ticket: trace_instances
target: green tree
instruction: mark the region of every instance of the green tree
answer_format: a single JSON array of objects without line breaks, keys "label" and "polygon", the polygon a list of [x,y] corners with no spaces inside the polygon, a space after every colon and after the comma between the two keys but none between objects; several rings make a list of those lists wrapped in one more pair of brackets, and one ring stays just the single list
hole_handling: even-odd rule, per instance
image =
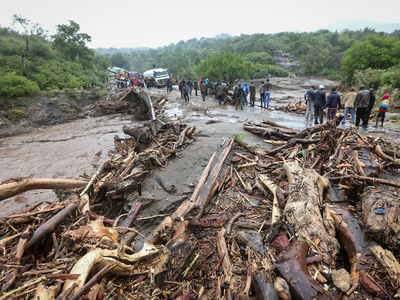
[{"label": "green tree", "polygon": [[275,63],[274,62],[274,57],[269,54],[270,53],[264,52],[253,52],[246,55],[245,58],[246,59],[255,64],[267,65]]},{"label": "green tree", "polygon": [[220,79],[224,80],[231,84],[234,84],[238,81],[242,79],[247,80],[253,72],[254,66],[251,62],[247,61],[241,56],[230,52],[225,51],[223,52],[218,52],[210,54],[195,67],[195,72],[197,76],[201,76],[206,77],[214,81]]},{"label": "green tree", "polygon": [[342,60],[342,67],[348,77],[348,80],[352,80],[354,72],[357,70],[365,70],[369,68],[374,69],[387,69],[393,66],[400,64],[400,41],[396,38],[391,38],[387,35],[383,36],[370,36],[365,41],[356,43],[344,53],[344,56]]},{"label": "green tree", "polygon": [[[43,28],[37,23],[35,23],[26,18],[24,18],[20,15],[13,14],[13,26],[17,26],[22,28],[20,34],[16,35],[13,41],[16,51],[21,58],[22,64],[22,70],[23,76],[27,77],[26,66],[26,58],[28,54],[30,43],[37,37],[43,36],[45,32]],[[15,39],[21,38],[25,44],[21,47],[17,44]]]},{"label": "green tree", "polygon": [[57,33],[52,36],[53,42],[53,47],[65,56],[65,58],[72,60],[76,60],[79,58],[83,58],[94,57],[94,53],[86,46],[86,42],[91,42],[91,37],[87,34],[83,33],[79,33],[80,29],[80,25],[73,21],[69,19],[70,25],[61,24],[63,25],[57,25]]},{"label": "green tree", "polygon": [[123,53],[116,53],[112,55],[111,60],[112,65],[117,67],[129,69],[129,62],[127,58],[125,57]]}]

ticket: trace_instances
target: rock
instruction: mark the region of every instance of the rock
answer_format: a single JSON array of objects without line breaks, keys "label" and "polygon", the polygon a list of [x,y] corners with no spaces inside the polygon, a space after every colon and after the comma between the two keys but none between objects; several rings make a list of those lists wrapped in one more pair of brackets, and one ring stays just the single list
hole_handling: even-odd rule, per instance
[{"label": "rock", "polygon": [[350,289],[351,285],[352,284],[350,275],[345,269],[341,268],[341,269],[332,271],[332,279],[335,286],[341,290],[341,291],[346,292]]},{"label": "rock", "polygon": [[283,278],[279,277],[278,276],[274,283],[274,287],[278,294],[280,300],[291,300],[292,298],[291,299],[290,289],[288,283]]},{"label": "rock", "polygon": [[260,253],[264,255],[265,254],[265,250],[263,245],[261,236],[257,231],[249,230],[245,230],[241,231],[238,231],[235,237],[236,242],[241,246],[250,246],[251,249],[256,252]]}]

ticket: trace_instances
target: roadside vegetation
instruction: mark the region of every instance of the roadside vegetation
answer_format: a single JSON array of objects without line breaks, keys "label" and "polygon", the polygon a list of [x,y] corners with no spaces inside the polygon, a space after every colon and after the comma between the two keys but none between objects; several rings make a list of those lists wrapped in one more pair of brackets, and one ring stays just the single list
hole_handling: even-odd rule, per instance
[{"label": "roadside vegetation", "polygon": [[102,87],[108,76],[107,67],[111,66],[109,58],[103,55],[97,54],[85,45],[92,39],[89,35],[80,32],[80,25],[72,21],[66,25],[58,25],[56,34],[51,37],[47,36],[47,32],[40,25],[17,15],[13,16],[14,23],[12,28],[0,28],[0,105],[4,107],[12,107],[15,103],[15,98],[35,95],[41,91],[54,90],[61,90],[65,88],[80,89],[97,86]]}]

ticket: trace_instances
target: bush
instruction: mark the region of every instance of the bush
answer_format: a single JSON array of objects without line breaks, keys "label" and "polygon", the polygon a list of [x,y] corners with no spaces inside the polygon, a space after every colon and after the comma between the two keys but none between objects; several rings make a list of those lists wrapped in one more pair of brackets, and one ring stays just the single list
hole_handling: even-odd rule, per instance
[{"label": "bush", "polygon": [[12,108],[6,112],[6,118],[11,121],[13,122],[17,122],[27,117],[27,114],[23,111],[19,109],[15,108]]},{"label": "bush", "polygon": [[10,73],[0,77],[0,96],[8,97],[12,98],[13,97],[19,97],[38,93],[40,89],[36,83],[29,80],[23,76],[19,76],[14,73]]},{"label": "bush", "polygon": [[288,77],[289,75],[288,70],[287,72],[284,68],[274,65],[270,65],[269,67],[269,71],[268,69],[261,69],[255,72],[253,75],[254,78],[265,78],[269,77],[269,74],[274,77]]},{"label": "bush", "polygon": [[245,137],[240,133],[235,133],[233,134],[234,140],[235,142],[239,144],[242,143],[245,139]]}]

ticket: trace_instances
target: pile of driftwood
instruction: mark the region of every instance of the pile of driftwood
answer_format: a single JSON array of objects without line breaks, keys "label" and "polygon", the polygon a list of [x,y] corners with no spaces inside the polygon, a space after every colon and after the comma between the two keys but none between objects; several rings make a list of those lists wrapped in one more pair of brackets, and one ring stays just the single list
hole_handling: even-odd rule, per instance
[{"label": "pile of driftwood", "polygon": [[[136,298],[129,293],[136,294],[133,285],[135,281],[140,282],[147,278],[153,282],[155,276],[164,271],[169,254],[166,247],[150,245],[143,235],[144,245],[140,251],[134,251],[135,238],[142,235],[133,227],[142,207],[141,181],[156,168],[165,166],[171,157],[179,156],[179,151],[192,141],[191,136],[195,130],[195,126],[189,127],[179,122],[165,124],[158,129],[156,140],[151,134],[151,130],[145,126],[137,128],[124,127],[122,131],[133,137],[123,139],[116,136],[115,141],[116,154],[95,173],[89,181],[22,178],[11,179],[0,184],[0,201],[30,189],[55,189],[78,188],[72,193],[65,193],[68,197],[56,204],[39,202],[21,214],[7,216],[0,224],[0,275],[1,299],[73,299]],[[126,216],[120,216],[121,207],[128,197],[137,199]],[[112,279],[120,276],[127,276],[129,284],[123,287]],[[128,218],[127,227],[118,227],[121,217]],[[102,278],[106,274],[114,274],[111,279]]]},{"label": "pile of driftwood", "polygon": [[[174,213],[163,220],[149,237],[143,236],[134,226],[142,206],[139,182],[153,169],[166,163],[170,156],[179,155],[178,149],[191,141],[194,127],[185,127],[178,122],[164,125],[156,139],[141,129],[124,128],[135,138],[126,141],[116,137],[116,147],[120,155],[106,163],[79,192],[74,201],[48,208],[40,204],[21,215],[8,217],[0,226],[1,282],[3,294],[0,298],[39,299],[369,299],[390,299],[397,296],[400,285],[400,266],[398,262],[399,224],[399,198],[397,193],[400,183],[394,181],[400,162],[396,155],[397,146],[383,139],[360,135],[355,128],[337,129],[337,120],[298,132],[267,120],[261,123],[245,123],[243,128],[266,137],[266,142],[276,144],[271,150],[259,149],[232,139],[210,158],[190,198],[183,202]],[[138,198],[127,215],[129,226],[119,227],[118,204],[129,195]],[[144,241],[142,249],[135,251],[135,242]],[[140,152],[137,143],[149,143]]]}]

